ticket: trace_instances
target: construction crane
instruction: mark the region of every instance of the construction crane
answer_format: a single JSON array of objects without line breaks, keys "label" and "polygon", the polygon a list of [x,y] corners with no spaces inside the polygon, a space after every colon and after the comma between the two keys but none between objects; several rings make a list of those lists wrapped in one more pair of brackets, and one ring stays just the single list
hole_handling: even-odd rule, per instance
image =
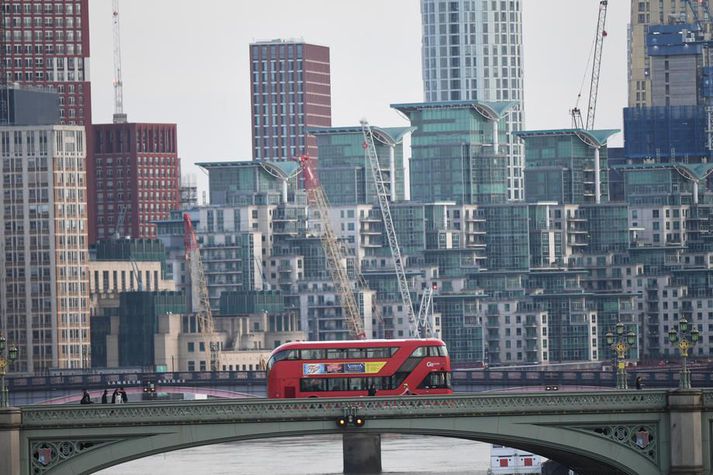
[{"label": "construction crane", "polygon": [[428,318],[425,318],[426,312],[422,321],[415,315],[409,288],[405,273],[405,268],[390,210],[389,199],[386,189],[386,185],[378,159],[371,128],[366,120],[362,120],[361,124],[364,141],[364,147],[370,167],[386,233],[393,260],[403,307],[406,312],[409,325],[410,336],[414,338],[420,338],[423,330],[426,336],[432,336],[435,331]]},{"label": "construction crane", "polygon": [[608,35],[605,29],[608,4],[608,0],[601,0],[599,6],[598,20],[593,48],[592,70],[591,74],[588,105],[586,122],[583,123],[581,111],[579,108],[579,102],[582,94],[583,82],[577,97],[577,101],[574,108],[571,110],[572,122],[574,128],[591,130],[594,126],[598,95],[599,84],[604,38]]},{"label": "construction crane", "polygon": [[118,240],[122,237],[121,233],[123,230],[127,209],[127,205],[121,205],[120,213],[117,219],[117,222],[115,228],[114,235],[114,239]]},{"label": "construction crane", "polygon": [[196,314],[198,328],[198,332],[208,338],[208,346],[210,350],[210,359],[211,371],[216,371],[218,367],[220,345],[215,339],[215,329],[210,304],[206,278],[203,266],[198,243],[190,215],[185,212],[183,216],[184,228],[184,238],[185,258],[191,285],[192,309]]},{"label": "construction crane", "polygon": [[114,87],[114,106],[113,123],[127,123],[127,116],[123,111],[123,84],[122,79],[121,56],[120,22],[119,19],[119,0],[113,0],[112,16],[113,28],[114,79],[113,83]]},{"label": "construction crane", "polygon": [[345,318],[354,337],[358,339],[365,339],[366,335],[359,309],[346,268],[342,263],[346,261],[346,256],[343,248],[340,244],[332,227],[328,216],[329,206],[326,196],[312,168],[310,156],[302,155],[299,160],[309,201],[319,213],[322,222],[321,239],[327,263],[327,268],[334,284],[343,309]]},{"label": "construction crane", "polygon": [[419,328],[430,328],[431,332],[428,336],[436,337],[435,325],[435,321],[433,319],[433,295],[437,288],[437,284],[434,283],[425,290],[420,303],[418,315]]}]

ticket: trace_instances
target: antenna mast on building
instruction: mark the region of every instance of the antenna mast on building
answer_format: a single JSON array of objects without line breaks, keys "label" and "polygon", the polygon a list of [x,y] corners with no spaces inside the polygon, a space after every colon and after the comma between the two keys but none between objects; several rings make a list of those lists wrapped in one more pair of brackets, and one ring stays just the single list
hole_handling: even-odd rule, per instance
[{"label": "antenna mast on building", "polygon": [[113,9],[112,13],[113,23],[113,37],[114,69],[114,98],[115,102],[114,106],[113,123],[127,123],[127,116],[123,111],[123,86],[121,68],[121,45],[120,32],[119,9],[119,0],[113,0]]}]

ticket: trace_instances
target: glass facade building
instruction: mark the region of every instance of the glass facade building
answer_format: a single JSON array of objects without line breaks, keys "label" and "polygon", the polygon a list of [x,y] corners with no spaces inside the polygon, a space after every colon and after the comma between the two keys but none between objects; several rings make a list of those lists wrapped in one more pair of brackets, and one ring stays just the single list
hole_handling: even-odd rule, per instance
[{"label": "glass facade building", "polygon": [[485,204],[502,203],[507,200],[506,155],[500,145],[506,140],[505,117],[515,104],[511,102],[505,103],[484,103],[473,101],[456,102],[396,104],[391,106],[406,115],[415,129],[412,135],[410,170],[411,200],[426,203],[450,201],[460,204]]},{"label": "glass facade building", "polygon": [[214,205],[231,205],[264,204],[268,203],[255,203],[257,194],[261,194],[264,199],[270,199],[268,195],[272,195],[273,204],[294,199],[295,192],[298,188],[298,179],[299,165],[295,162],[242,162],[235,161],[231,162],[220,162],[200,163],[196,164],[209,172],[209,189],[210,203]]},{"label": "glass facade building", "polygon": [[[527,202],[554,202],[560,204],[578,204],[602,202],[608,201],[607,139],[619,131],[613,130],[597,130],[587,131],[579,129],[561,129],[557,130],[525,131],[517,134],[525,140],[525,194]],[[599,163],[599,201],[596,196],[597,185],[596,180],[597,159]]]},{"label": "glass facade building", "polygon": [[[337,206],[378,203],[372,173],[364,147],[364,140],[361,127],[337,127],[333,128],[311,128],[307,131],[317,139],[319,157],[317,167],[320,183],[331,205]],[[414,128],[382,128],[371,126],[382,176],[391,201],[403,201],[405,197],[405,177],[403,139]]]},{"label": "glass facade building", "polygon": [[513,112],[506,118],[508,137],[502,143],[506,146],[508,200],[523,200],[523,153],[522,144],[512,133],[523,129],[524,120],[523,101],[522,20],[522,0],[497,1],[453,0],[421,0],[422,32],[422,71],[424,90],[424,98],[427,102],[472,100],[481,101],[515,101]]}]

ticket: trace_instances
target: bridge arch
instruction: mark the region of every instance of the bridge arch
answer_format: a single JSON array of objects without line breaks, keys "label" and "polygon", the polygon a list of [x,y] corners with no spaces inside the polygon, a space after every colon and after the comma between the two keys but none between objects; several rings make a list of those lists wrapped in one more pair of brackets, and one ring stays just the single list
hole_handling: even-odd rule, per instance
[{"label": "bridge arch", "polygon": [[[634,452],[623,450],[615,443],[594,435],[576,434],[577,444],[567,445],[562,437],[561,429],[530,424],[514,424],[468,419],[440,418],[436,421],[418,420],[392,420],[387,423],[369,421],[364,429],[354,430],[363,433],[387,433],[438,436],[502,444],[528,450],[567,465],[583,474],[595,474],[620,473],[635,475],[643,473],[659,473],[658,468],[649,460]],[[307,424],[301,423],[252,424],[238,428],[227,425],[207,425],[196,428],[152,432],[121,439],[101,446],[83,456],[70,459],[57,466],[58,472],[52,470],[47,473],[90,473],[116,465],[148,456],[176,450],[219,443],[281,437],[333,434],[344,432],[337,429],[334,422],[313,421]],[[508,434],[509,430],[517,430],[520,434],[515,437]]]},{"label": "bridge arch", "polygon": [[[418,434],[459,438],[496,443],[529,450],[565,464],[584,474],[666,474],[670,466],[668,451],[670,442],[666,393],[661,391],[522,395],[383,398],[367,398],[332,400],[263,400],[205,401],[185,403],[72,406],[23,408],[21,438],[23,473],[88,473],[150,455],[196,446],[244,440],[339,433],[335,420],[346,411],[355,411],[366,418],[366,426],[350,431],[370,433]],[[41,450],[48,456],[41,461],[37,458]]]}]

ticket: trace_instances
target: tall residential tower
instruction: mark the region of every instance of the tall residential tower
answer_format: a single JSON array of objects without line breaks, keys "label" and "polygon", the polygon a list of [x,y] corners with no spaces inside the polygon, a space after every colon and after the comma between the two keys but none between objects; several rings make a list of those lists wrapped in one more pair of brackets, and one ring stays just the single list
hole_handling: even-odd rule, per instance
[{"label": "tall residential tower", "polygon": [[3,1],[1,6],[3,38],[0,50],[0,85],[17,83],[21,86],[34,86],[53,89],[59,93],[61,124],[91,125],[91,99],[88,64],[89,54],[89,31],[88,0],[56,0],[52,2],[35,0]]},{"label": "tall residential tower", "polygon": [[522,0],[497,1],[453,0],[421,0],[422,26],[422,73],[424,84],[424,99],[428,102],[457,101],[478,101],[482,102],[511,101],[516,102],[516,108],[508,115],[506,143],[508,147],[507,182],[509,200],[520,200],[524,199],[523,184],[523,146],[513,132],[522,130],[524,120],[523,103],[522,24],[521,6]]},{"label": "tall residential tower", "polygon": [[0,332],[19,348],[19,358],[12,370],[18,372],[43,373],[51,368],[80,368],[88,366],[90,357],[87,226],[85,158],[86,146],[84,126],[33,125],[33,126],[0,126],[0,147],[3,176],[0,198],[3,225],[0,231],[0,251],[3,258],[3,271],[0,275]]},{"label": "tall residential tower", "polygon": [[307,152],[313,158],[317,156],[317,140],[306,132],[308,127],[331,127],[331,100],[329,48],[305,43],[299,40],[274,40],[250,44],[251,78],[252,154],[254,160],[287,160]]}]

